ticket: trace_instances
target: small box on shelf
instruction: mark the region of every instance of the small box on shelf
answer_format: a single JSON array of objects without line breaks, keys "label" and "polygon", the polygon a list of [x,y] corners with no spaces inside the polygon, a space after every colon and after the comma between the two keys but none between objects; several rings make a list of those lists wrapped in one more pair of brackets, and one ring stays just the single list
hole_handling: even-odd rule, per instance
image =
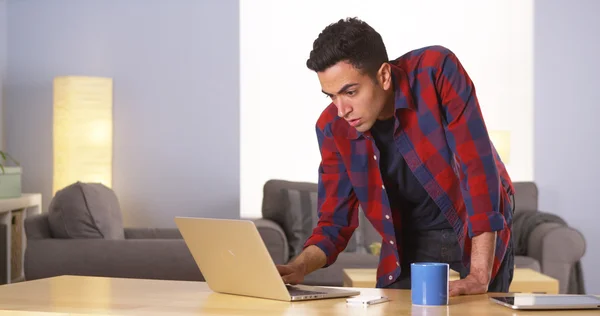
[{"label": "small box on shelf", "polygon": [[22,175],[22,167],[10,167],[4,166],[4,172],[0,171],[0,199],[15,198],[21,197],[22,191],[21,183]]}]

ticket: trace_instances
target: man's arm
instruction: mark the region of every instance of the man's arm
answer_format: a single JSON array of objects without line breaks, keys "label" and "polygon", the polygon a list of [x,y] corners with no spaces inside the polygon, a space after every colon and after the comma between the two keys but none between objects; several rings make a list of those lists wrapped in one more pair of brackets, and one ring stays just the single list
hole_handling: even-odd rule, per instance
[{"label": "man's arm", "polygon": [[474,276],[481,284],[489,285],[491,279],[491,275],[494,257],[496,238],[496,232],[486,232],[472,238],[472,244],[470,274]]},{"label": "man's arm", "polygon": [[491,279],[492,263],[493,265],[496,234],[495,232],[486,232],[472,238],[471,262],[470,273],[465,279],[451,281],[449,291],[450,296],[477,294],[486,293]]},{"label": "man's arm", "polygon": [[322,159],[319,168],[318,193],[318,209],[319,221],[312,234],[305,243],[302,253],[286,265],[282,265],[277,267],[285,282],[291,284],[300,283],[306,275],[320,268],[328,266],[335,262],[339,253],[345,249],[354,231],[358,225],[358,201],[353,190],[349,177],[332,136],[327,134],[317,126],[317,136]]},{"label": "man's arm", "polygon": [[472,240],[470,274],[466,279],[453,282],[451,286],[451,295],[486,293],[489,284],[493,265],[496,239],[496,232],[505,228],[506,223],[500,211],[501,191],[502,187],[499,174],[493,154],[492,146],[477,98],[474,85],[458,59],[451,51],[443,51],[444,55],[437,78],[436,86],[442,102],[446,133],[449,146],[457,158],[461,171],[461,188],[467,212],[468,230],[469,236]]}]

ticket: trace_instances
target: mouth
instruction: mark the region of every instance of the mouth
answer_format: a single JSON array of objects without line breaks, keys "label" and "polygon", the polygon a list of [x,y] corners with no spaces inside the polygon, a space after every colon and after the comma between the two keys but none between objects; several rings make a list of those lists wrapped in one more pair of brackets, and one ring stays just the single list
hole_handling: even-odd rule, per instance
[{"label": "mouth", "polygon": [[356,119],[348,120],[348,122],[352,127],[356,127],[359,123],[360,125],[361,119],[360,118]]}]

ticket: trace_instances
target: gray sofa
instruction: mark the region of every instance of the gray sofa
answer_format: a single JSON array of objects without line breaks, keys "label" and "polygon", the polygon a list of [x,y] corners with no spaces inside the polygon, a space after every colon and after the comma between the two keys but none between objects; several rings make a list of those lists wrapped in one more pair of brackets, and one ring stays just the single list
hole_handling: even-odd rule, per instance
[{"label": "gray sofa", "polygon": [[177,280],[204,280],[183,240],[176,229],[154,229],[124,228],[124,239],[113,240],[98,238],[54,238],[50,226],[48,212],[26,219],[25,226],[27,238],[24,267],[26,280],[30,280],[60,275],[78,275]]},{"label": "gray sofa", "polygon": [[[60,275],[79,275],[176,280],[204,280],[177,228],[122,228],[121,211],[113,191],[101,185],[78,182],[58,192],[51,202],[48,212],[26,218],[25,229],[27,240],[24,265],[25,279],[30,280]],[[278,237],[279,229],[270,222],[258,219],[256,225],[260,234],[270,248],[273,259],[276,263],[284,263],[284,256],[279,251],[284,248],[282,244],[277,244],[284,239]]]},{"label": "gray sofa", "polygon": [[[82,238],[72,239],[54,238],[50,229],[48,213],[43,213],[26,219],[25,226],[27,237],[27,245],[24,266],[26,280],[30,280],[62,275],[79,275],[155,279],[205,281],[178,230],[174,228],[124,228],[124,239],[110,240],[99,238]],[[279,264],[284,262],[283,255],[277,252],[284,247],[277,244],[282,238],[276,236],[277,228],[271,227],[272,223],[257,219],[256,224],[261,236],[269,245],[271,254],[274,261]]]},{"label": "gray sofa", "polygon": [[[147,228],[123,228],[120,222],[120,210],[114,194],[108,189],[77,183],[56,195],[53,199],[48,212],[26,219],[25,224],[27,239],[24,268],[25,278],[29,280],[65,274],[179,280],[204,280],[177,229]],[[316,184],[271,180],[264,185],[262,218],[253,220],[275,264],[286,263],[300,252],[305,239],[309,236],[317,221],[316,205],[317,193]],[[585,243],[581,234],[568,226],[555,223],[543,223],[533,229],[527,240],[529,253],[516,256],[516,267],[530,267],[560,280],[560,293],[567,293],[569,281],[573,279],[571,272],[585,252]],[[359,226],[346,249],[330,267],[316,271],[306,277],[304,284],[339,286],[343,283],[342,270],[346,268],[377,268],[378,257],[372,254],[369,247],[372,243],[380,242],[381,238],[360,212]],[[537,189],[534,183],[517,183],[516,212],[537,210]]]}]

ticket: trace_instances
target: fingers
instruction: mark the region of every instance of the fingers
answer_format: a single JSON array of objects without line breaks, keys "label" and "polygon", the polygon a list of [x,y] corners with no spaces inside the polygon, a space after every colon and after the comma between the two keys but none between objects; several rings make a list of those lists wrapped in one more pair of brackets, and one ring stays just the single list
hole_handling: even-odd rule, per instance
[{"label": "fingers", "polygon": [[276,265],[277,269],[279,273],[282,277],[283,282],[289,284],[297,284],[302,281],[299,278],[297,271],[290,266],[288,265]]},{"label": "fingers", "polygon": [[454,296],[458,296],[464,294],[465,291],[464,286],[464,282],[461,282],[464,280],[457,280],[455,281],[451,281],[449,285],[449,296],[453,297]]},{"label": "fingers", "polygon": [[294,285],[299,283],[297,277],[293,274],[288,275],[282,276],[283,282],[287,284],[291,284]]},{"label": "fingers", "polygon": [[281,276],[287,275],[293,273],[293,269],[288,265],[276,265],[277,269]]},{"label": "fingers", "polygon": [[473,281],[469,279],[463,279],[459,280],[451,281],[449,285],[449,296],[469,295],[476,294],[482,294],[487,292],[487,288],[486,286]]},{"label": "fingers", "polygon": [[458,289],[454,288],[449,291],[449,296],[452,297],[453,297],[457,296],[462,295],[461,291]]}]

